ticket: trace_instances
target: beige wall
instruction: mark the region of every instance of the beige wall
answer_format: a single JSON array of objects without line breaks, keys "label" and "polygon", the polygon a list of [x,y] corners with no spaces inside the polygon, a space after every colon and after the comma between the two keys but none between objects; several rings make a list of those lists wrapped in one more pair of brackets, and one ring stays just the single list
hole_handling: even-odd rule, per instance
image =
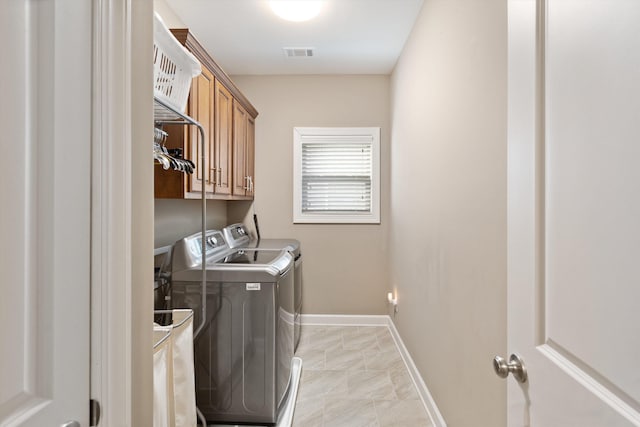
[{"label": "beige wall", "polygon": [[[386,291],[388,287],[387,250],[389,175],[389,76],[232,76],[233,80],[260,113],[256,122],[255,212],[258,216],[262,237],[286,237],[300,239],[304,256],[303,279],[304,283],[303,312],[321,314],[381,314],[385,312]],[[382,224],[374,225],[292,224],[292,174],[293,130],[294,126],[381,126],[382,187],[381,212]],[[230,219],[239,217],[236,205],[230,208]],[[251,214],[250,207],[244,206],[245,211]]]},{"label": "beige wall", "polygon": [[392,77],[392,134],[390,252],[392,259],[391,280],[398,293],[399,311],[394,320],[405,343],[450,427],[483,426],[506,426],[506,382],[497,378],[493,372],[491,362],[495,354],[506,355],[506,45],[506,0],[474,1],[427,0]]},{"label": "beige wall", "polygon": [[[172,244],[177,240],[188,235],[201,231],[201,212],[202,206],[200,200],[193,200],[155,199],[154,226],[155,230],[154,239],[154,247],[157,248]],[[207,229],[220,229],[227,225],[227,201],[221,201],[209,200],[207,203]]]}]

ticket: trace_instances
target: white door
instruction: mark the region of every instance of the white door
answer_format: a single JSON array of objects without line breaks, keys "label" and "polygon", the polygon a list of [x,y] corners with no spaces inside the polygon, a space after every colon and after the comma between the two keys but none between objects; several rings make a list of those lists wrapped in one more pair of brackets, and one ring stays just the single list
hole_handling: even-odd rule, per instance
[{"label": "white door", "polygon": [[640,425],[640,173],[640,2],[631,0],[509,0],[509,150],[508,231],[508,350],[522,357],[530,378],[523,384],[508,378],[508,426],[565,427],[606,427]]},{"label": "white door", "polygon": [[89,426],[89,291],[91,122],[91,2],[76,0],[10,0],[2,2],[0,17],[0,39],[2,43],[0,73],[0,117],[2,165],[0,169],[0,284],[0,426],[74,426]]}]

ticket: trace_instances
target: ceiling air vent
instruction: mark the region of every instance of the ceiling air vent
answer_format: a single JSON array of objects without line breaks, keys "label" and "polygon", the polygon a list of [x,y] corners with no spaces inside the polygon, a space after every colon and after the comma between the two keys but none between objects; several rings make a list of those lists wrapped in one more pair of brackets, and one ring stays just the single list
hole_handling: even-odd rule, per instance
[{"label": "ceiling air vent", "polygon": [[283,48],[286,57],[310,57],[314,56],[314,49],[312,48],[285,48],[287,47]]}]

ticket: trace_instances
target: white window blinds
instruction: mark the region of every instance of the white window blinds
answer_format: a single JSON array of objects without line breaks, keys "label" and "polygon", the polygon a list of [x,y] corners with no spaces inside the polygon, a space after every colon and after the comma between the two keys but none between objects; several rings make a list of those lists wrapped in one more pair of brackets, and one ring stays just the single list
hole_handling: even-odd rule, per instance
[{"label": "white window blinds", "polygon": [[294,222],[299,223],[379,223],[379,149],[380,128],[294,128]]},{"label": "white window blinds", "polygon": [[370,212],[372,199],[372,138],[344,137],[326,137],[321,140],[302,141],[302,212]]}]

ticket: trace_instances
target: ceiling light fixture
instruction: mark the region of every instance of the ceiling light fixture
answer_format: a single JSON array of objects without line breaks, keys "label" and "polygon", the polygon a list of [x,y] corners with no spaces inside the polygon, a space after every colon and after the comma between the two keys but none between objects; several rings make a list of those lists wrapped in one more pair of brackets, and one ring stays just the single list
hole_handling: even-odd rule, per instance
[{"label": "ceiling light fixture", "polygon": [[276,15],[286,20],[297,22],[307,21],[316,17],[320,12],[324,3],[324,0],[270,0],[269,2],[270,6]]}]

